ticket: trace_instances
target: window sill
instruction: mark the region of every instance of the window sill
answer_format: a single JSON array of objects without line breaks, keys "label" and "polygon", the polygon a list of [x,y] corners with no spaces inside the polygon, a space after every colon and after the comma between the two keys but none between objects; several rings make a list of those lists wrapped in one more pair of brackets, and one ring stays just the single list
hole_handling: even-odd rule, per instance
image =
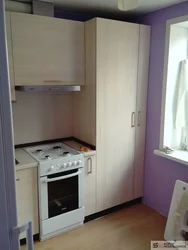
[{"label": "window sill", "polygon": [[154,154],[168,159],[170,160],[174,160],[173,161],[181,163],[188,166],[188,151],[181,151],[177,150],[172,152],[171,154],[167,154],[164,152],[160,150],[154,150]]}]

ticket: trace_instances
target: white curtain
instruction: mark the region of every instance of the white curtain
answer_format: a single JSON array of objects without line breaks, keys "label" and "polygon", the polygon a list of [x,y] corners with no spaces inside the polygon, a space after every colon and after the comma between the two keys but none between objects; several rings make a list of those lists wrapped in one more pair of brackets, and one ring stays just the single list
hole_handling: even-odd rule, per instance
[{"label": "white curtain", "polygon": [[175,133],[174,134],[174,143],[176,146],[176,148],[180,148],[186,144],[188,149],[188,60],[185,60],[181,61],[180,69],[180,73],[178,79],[176,95],[175,97],[177,101],[177,105],[176,109],[174,129]]}]

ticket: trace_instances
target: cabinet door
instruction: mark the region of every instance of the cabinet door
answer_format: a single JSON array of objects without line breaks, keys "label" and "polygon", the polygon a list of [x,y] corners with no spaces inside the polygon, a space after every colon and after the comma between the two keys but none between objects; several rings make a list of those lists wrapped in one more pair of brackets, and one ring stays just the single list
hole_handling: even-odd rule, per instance
[{"label": "cabinet door", "polygon": [[33,15],[16,13],[11,13],[11,23],[13,47],[13,53],[15,76],[15,86],[28,85],[83,85],[84,83],[85,68],[84,61],[84,23],[80,22],[60,19],[42,16]]},{"label": "cabinet door", "polygon": [[89,157],[85,157],[85,167],[84,165],[85,171],[85,189],[84,187],[85,195],[85,201],[84,199],[85,207],[85,216],[87,216],[96,212],[96,161],[95,156],[87,156]]},{"label": "cabinet door", "polygon": [[128,201],[133,199],[134,158],[135,140],[135,118],[136,102],[137,80],[138,46],[139,48],[139,25],[111,20],[97,19],[97,42],[96,46],[97,50],[97,109],[96,113],[97,121],[97,207],[97,211],[103,210]]},{"label": "cabinet door", "polygon": [[[17,203],[18,217],[18,221],[19,225],[23,224],[27,221],[32,221],[33,225],[33,233],[34,235],[39,233],[38,214],[38,200],[37,179],[37,168],[27,168],[29,169],[20,170],[16,172],[16,187]],[[26,237],[26,236],[25,232],[20,235],[20,239],[22,239]]]},{"label": "cabinet door", "polygon": [[137,103],[137,116],[136,133],[135,156],[135,161],[134,184],[134,198],[142,197],[143,195],[144,168],[145,152],[145,142],[146,120],[146,113],[147,99],[148,77],[149,60],[150,46],[150,27],[148,26],[140,25],[140,40],[139,51],[138,74],[138,80]]},{"label": "cabinet door", "polygon": [[9,74],[9,80],[11,92],[11,100],[14,101],[16,100],[15,93],[14,76],[13,63],[12,50],[12,46],[11,29],[11,25],[10,12],[6,12],[6,29],[7,41],[8,57]]}]

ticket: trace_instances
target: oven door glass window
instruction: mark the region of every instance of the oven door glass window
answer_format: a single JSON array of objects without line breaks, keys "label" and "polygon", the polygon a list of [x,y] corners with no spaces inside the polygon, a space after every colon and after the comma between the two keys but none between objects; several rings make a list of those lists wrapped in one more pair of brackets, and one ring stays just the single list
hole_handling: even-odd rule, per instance
[{"label": "oven door glass window", "polygon": [[[78,169],[75,170],[67,171],[56,174],[50,175],[48,176],[48,180],[52,182],[48,182],[48,206],[49,218],[54,217],[59,215],[73,210],[78,209],[79,203],[78,199],[79,197],[78,191],[79,189],[78,184],[79,186],[79,175],[77,175],[73,177],[68,177],[68,175],[77,173]],[[63,177],[64,175],[65,179],[59,180],[55,180],[55,178],[59,178]]]}]

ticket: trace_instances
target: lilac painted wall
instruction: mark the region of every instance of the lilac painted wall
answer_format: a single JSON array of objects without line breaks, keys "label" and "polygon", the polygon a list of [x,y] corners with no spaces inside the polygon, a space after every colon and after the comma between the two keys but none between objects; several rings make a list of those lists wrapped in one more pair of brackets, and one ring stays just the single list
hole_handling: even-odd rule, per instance
[{"label": "lilac painted wall", "polygon": [[177,179],[185,181],[188,181],[188,167],[160,157],[153,154],[153,151],[159,147],[160,125],[161,102],[162,94],[163,72],[165,43],[166,21],[180,16],[188,15],[188,2],[186,2],[158,11],[142,16],[139,20],[140,23],[151,25],[152,29],[151,38],[151,44],[150,63],[149,78],[148,101],[147,126],[146,149],[145,176],[144,202],[148,205],[167,216],[168,214],[170,203],[175,182]]}]

